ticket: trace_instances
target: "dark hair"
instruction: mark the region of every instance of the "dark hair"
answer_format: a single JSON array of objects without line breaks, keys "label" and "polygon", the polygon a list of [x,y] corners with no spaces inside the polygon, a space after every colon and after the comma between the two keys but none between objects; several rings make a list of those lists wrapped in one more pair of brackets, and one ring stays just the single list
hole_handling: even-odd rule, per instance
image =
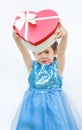
[{"label": "dark hair", "polygon": [[51,46],[53,50],[57,50],[58,48],[58,41],[55,41]]},{"label": "dark hair", "polygon": [[[54,51],[58,49],[58,41],[55,41],[51,46]],[[55,58],[54,56],[54,61],[57,60],[56,56]]]}]

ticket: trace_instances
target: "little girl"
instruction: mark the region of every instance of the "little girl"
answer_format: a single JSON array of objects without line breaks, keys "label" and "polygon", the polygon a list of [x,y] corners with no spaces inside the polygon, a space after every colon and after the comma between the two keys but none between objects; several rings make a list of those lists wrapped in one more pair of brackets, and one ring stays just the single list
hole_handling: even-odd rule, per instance
[{"label": "little girl", "polygon": [[[48,48],[39,53],[33,52],[34,56],[35,56],[36,60],[32,61],[32,60],[27,48],[21,43],[22,41],[21,39],[13,29],[13,36],[16,43],[23,57],[27,69],[29,73],[28,81],[29,83],[29,87],[27,91],[25,93],[20,109],[17,114],[14,120],[12,125],[11,130],[82,130],[82,120],[81,120],[79,115],[77,111],[77,114],[74,108],[72,103],[72,105],[71,105],[67,97],[64,93],[62,89],[62,80],[65,63],[65,53],[67,45],[68,33],[67,31],[59,21],[59,25],[58,28],[56,32],[55,42]],[[60,39],[60,41],[59,46],[56,40],[59,39]],[[77,118],[78,116],[78,120]]]}]

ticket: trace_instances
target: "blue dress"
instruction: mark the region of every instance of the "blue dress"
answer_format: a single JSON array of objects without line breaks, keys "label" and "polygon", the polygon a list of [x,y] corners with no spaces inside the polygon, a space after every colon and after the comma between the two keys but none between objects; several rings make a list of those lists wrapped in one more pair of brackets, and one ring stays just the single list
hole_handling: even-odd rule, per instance
[{"label": "blue dress", "polygon": [[82,120],[79,115],[79,114],[69,99],[65,94],[62,89],[62,78],[59,73],[57,69],[57,63],[55,60],[51,65],[47,65],[43,64],[41,65],[35,61],[33,63],[32,70],[28,78],[29,86],[28,90],[25,92],[22,104],[21,105],[18,110],[14,120],[13,121],[12,125],[11,130],[82,130]]}]

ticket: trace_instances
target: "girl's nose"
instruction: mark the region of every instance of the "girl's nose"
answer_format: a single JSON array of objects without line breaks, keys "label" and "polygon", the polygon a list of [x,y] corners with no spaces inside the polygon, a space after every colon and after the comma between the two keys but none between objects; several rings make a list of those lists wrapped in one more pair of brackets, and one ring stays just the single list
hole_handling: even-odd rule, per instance
[{"label": "girl's nose", "polygon": [[46,58],[46,54],[44,53],[42,53],[41,56],[41,58]]}]

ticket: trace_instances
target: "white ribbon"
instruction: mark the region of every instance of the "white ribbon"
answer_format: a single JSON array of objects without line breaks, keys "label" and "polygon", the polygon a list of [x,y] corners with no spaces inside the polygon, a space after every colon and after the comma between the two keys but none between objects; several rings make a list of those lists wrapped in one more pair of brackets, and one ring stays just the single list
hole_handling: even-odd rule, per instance
[{"label": "white ribbon", "polygon": [[28,31],[28,22],[30,22],[32,24],[36,24],[36,21],[40,20],[53,19],[55,18],[56,19],[60,17],[56,16],[52,16],[46,17],[36,18],[36,14],[32,13],[25,14],[24,12],[22,13],[21,13],[18,15],[19,19],[15,20],[14,24],[18,30],[21,30],[25,23],[25,36],[24,37],[26,41],[27,39],[28,35],[27,37]]},{"label": "white ribbon", "polygon": [[36,24],[35,20],[34,19],[36,16],[37,15],[32,13],[24,14],[26,13],[22,13],[18,15],[19,19],[15,20],[14,24],[18,30],[21,30],[25,23],[25,36],[24,37],[26,41],[27,39],[28,35],[27,37],[28,31],[28,22],[33,23],[31,24]]}]

